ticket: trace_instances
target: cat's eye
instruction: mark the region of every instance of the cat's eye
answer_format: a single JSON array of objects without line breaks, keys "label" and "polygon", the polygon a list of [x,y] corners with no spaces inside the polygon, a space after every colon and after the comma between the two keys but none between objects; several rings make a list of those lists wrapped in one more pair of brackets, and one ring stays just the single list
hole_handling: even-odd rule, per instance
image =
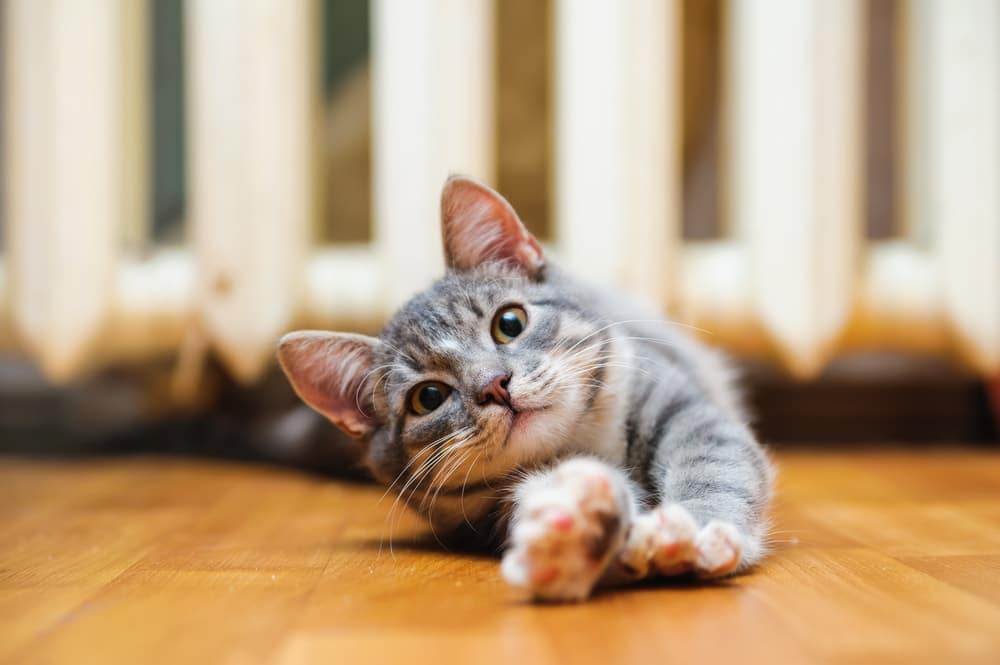
[{"label": "cat's eye", "polygon": [[525,328],[527,321],[527,314],[523,308],[516,306],[507,306],[498,311],[493,320],[491,327],[491,333],[493,338],[497,343],[506,344],[522,333]]},{"label": "cat's eye", "polygon": [[431,412],[440,407],[451,392],[451,388],[443,383],[435,381],[429,381],[419,384],[412,392],[409,401],[409,408],[411,412],[417,415],[424,415]]}]

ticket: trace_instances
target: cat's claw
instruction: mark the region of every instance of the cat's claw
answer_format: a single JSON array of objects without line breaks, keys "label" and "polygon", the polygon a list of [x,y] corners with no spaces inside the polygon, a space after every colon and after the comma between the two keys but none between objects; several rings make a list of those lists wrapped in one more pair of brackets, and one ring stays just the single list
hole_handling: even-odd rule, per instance
[{"label": "cat's claw", "polygon": [[678,504],[669,504],[652,510],[635,518],[628,533],[626,542],[619,555],[619,565],[626,576],[632,579],[640,579],[652,576],[670,576],[694,571],[699,577],[717,577],[733,572],[739,564],[741,552],[741,539],[736,529],[728,524],[714,520],[699,530],[696,521],[685,508]]},{"label": "cat's claw", "polygon": [[528,484],[524,489],[511,532],[509,548],[502,559],[501,573],[510,584],[528,589],[535,598],[560,601],[579,601],[587,598],[613,555],[622,546],[627,508],[618,479],[610,469],[600,462],[589,459],[574,459],[563,463],[544,476]]}]

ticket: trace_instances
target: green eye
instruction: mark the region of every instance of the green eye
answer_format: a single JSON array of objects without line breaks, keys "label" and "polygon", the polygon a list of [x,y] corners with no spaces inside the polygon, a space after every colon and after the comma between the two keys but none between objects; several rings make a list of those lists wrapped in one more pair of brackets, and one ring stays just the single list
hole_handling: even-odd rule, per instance
[{"label": "green eye", "polygon": [[491,325],[491,332],[492,336],[497,343],[506,344],[522,333],[527,323],[527,315],[523,308],[516,306],[508,306],[498,311]]},{"label": "green eye", "polygon": [[443,383],[435,381],[429,381],[418,385],[413,391],[409,400],[409,407],[412,413],[419,415],[424,415],[433,411],[439,407],[445,400],[451,392],[451,388]]}]

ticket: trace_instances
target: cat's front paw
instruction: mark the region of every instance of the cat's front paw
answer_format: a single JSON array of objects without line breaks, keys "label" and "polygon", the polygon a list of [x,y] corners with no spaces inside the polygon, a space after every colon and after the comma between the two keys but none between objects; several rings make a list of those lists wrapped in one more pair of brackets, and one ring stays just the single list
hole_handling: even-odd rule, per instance
[{"label": "cat's front paw", "polygon": [[637,579],[658,575],[669,576],[692,572],[701,577],[719,577],[733,572],[740,563],[743,542],[738,531],[732,525],[714,520],[700,529],[691,514],[681,505],[675,503],[660,506],[635,518],[628,532],[625,544],[619,555],[618,564],[628,578]]},{"label": "cat's front paw", "polygon": [[603,463],[589,459],[574,459],[563,463],[547,474],[528,481],[519,496],[510,537],[510,546],[503,558],[501,569],[504,578],[513,585],[525,588],[540,600],[577,601],[587,598],[607,566],[609,560],[621,547],[628,517],[628,498],[621,479]]},{"label": "cat's front paw", "polygon": [[636,580],[652,575],[674,575],[691,571],[698,528],[694,519],[687,510],[678,504],[668,504],[654,509],[637,517],[629,530],[626,542],[619,555],[619,562],[627,574]]}]

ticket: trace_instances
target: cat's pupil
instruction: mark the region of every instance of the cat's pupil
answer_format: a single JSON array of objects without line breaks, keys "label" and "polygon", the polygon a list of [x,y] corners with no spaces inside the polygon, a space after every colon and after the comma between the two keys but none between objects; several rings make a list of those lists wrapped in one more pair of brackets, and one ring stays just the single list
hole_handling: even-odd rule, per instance
[{"label": "cat's pupil", "polygon": [[513,312],[508,311],[502,314],[498,323],[499,330],[505,335],[509,337],[515,337],[523,331],[524,325],[518,316]]},{"label": "cat's pupil", "polygon": [[419,390],[418,398],[421,406],[428,411],[432,411],[441,405],[444,400],[444,395],[438,386],[434,385],[428,385]]}]

